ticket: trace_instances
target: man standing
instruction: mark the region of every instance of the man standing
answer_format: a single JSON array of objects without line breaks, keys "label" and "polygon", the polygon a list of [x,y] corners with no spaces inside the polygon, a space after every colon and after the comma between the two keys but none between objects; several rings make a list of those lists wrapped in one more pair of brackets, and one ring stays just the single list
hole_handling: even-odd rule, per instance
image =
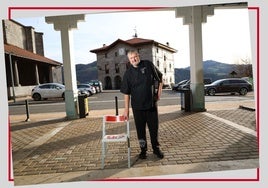
[{"label": "man standing", "polygon": [[[145,60],[140,60],[139,53],[135,50],[131,50],[133,51],[129,51],[127,55],[131,65],[124,75],[121,89],[120,91],[124,94],[125,106],[124,115],[127,120],[129,117],[129,104],[131,99],[131,105],[133,113],[138,138],[141,151],[139,155],[139,159],[146,159],[147,157],[146,125],[147,124],[149,130],[152,148],[154,153],[158,158],[162,159],[164,155],[159,148],[158,135],[158,129],[159,123],[158,118],[157,101],[159,100],[162,93],[162,73],[154,66],[152,62]],[[156,87],[155,84],[156,80],[159,84]]]}]

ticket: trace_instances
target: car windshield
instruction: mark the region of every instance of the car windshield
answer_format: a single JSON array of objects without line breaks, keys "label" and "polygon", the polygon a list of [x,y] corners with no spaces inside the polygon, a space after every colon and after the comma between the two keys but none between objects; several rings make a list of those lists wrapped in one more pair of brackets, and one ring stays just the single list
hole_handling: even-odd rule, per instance
[{"label": "car windshield", "polygon": [[191,82],[191,80],[188,80],[185,84],[185,85],[189,85]]},{"label": "car windshield", "polygon": [[91,85],[99,86],[97,85],[99,85],[99,81],[98,81],[93,80],[88,83]]},{"label": "car windshield", "polygon": [[57,85],[60,87],[65,88],[65,86],[60,84]]},{"label": "car windshield", "polygon": [[179,85],[187,82],[187,80],[182,80],[184,81],[181,81],[178,83]]}]

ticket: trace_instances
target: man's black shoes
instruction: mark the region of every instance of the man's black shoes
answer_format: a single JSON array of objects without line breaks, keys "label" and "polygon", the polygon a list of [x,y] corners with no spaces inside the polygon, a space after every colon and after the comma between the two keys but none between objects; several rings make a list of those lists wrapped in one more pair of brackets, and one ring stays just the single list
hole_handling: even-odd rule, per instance
[{"label": "man's black shoes", "polygon": [[139,158],[142,159],[146,159],[147,157],[146,151],[141,151],[140,155],[139,153]]},{"label": "man's black shoes", "polygon": [[[153,155],[154,153],[159,159],[163,159],[164,157],[163,151],[162,153],[160,149],[157,149],[153,151]],[[141,153],[139,155],[139,159],[146,159],[147,158],[147,154],[146,151],[141,151]]]},{"label": "man's black shoes", "polygon": [[152,152],[160,159],[163,159],[164,157],[163,151],[162,153],[160,150],[161,149],[157,149]]}]

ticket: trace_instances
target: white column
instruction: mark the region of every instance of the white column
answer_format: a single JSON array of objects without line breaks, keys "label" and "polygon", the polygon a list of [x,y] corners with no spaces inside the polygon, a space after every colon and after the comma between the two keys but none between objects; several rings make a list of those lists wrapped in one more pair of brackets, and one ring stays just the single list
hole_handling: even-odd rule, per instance
[{"label": "white column", "polygon": [[207,15],[214,15],[214,8],[211,6],[193,6],[191,7],[184,7],[176,9],[176,17],[183,17],[183,23],[189,25],[189,33],[190,55],[190,71],[191,87],[190,85],[192,95],[191,98],[191,111],[205,111],[205,98],[203,78],[203,61],[202,38],[202,22],[206,22]]},{"label": "white column", "polygon": [[20,86],[19,74],[18,69],[17,61],[15,61],[14,64],[14,80],[15,86]]},{"label": "white column", "polygon": [[38,70],[38,66],[36,63],[35,68],[35,74],[36,84],[39,85],[40,83],[39,74]]},{"label": "white column", "polygon": [[57,31],[61,31],[62,56],[63,57],[64,79],[66,89],[65,92],[65,100],[66,112],[67,118],[72,119],[78,118],[77,100],[78,96],[77,91],[77,85],[75,65],[74,59],[73,44],[72,29],[76,29],[77,27],[77,22],[80,21],[84,21],[85,17],[84,15],[69,15],[67,16],[58,16],[46,17],[46,22],[49,23],[53,23],[54,25],[54,29]]},{"label": "white column", "polygon": [[189,29],[190,57],[190,63],[191,69],[190,73],[191,77],[191,86],[190,86],[192,93],[192,108],[191,106],[192,111],[204,111],[205,109],[204,94],[203,73],[203,65],[202,34],[202,11],[200,6],[196,6],[198,7],[192,7],[192,24],[189,25]]}]

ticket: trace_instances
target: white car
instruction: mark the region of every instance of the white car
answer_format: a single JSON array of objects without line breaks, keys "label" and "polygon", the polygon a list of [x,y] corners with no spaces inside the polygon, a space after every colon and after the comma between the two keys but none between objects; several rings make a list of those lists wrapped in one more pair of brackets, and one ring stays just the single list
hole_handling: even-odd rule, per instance
[{"label": "white car", "polygon": [[37,101],[44,99],[53,98],[62,98],[64,99],[65,86],[61,84],[57,83],[44,83],[46,84],[42,84],[35,86],[32,90],[31,95],[34,100]]},{"label": "white car", "polygon": [[103,91],[102,82],[97,80],[91,80],[89,83],[89,85],[93,86],[94,87],[95,87],[97,93],[102,92]]},{"label": "white car", "polygon": [[78,90],[81,91],[85,90],[88,91],[89,95],[90,96],[96,93],[96,91],[95,87],[92,86],[88,84],[78,84],[77,87]]}]

